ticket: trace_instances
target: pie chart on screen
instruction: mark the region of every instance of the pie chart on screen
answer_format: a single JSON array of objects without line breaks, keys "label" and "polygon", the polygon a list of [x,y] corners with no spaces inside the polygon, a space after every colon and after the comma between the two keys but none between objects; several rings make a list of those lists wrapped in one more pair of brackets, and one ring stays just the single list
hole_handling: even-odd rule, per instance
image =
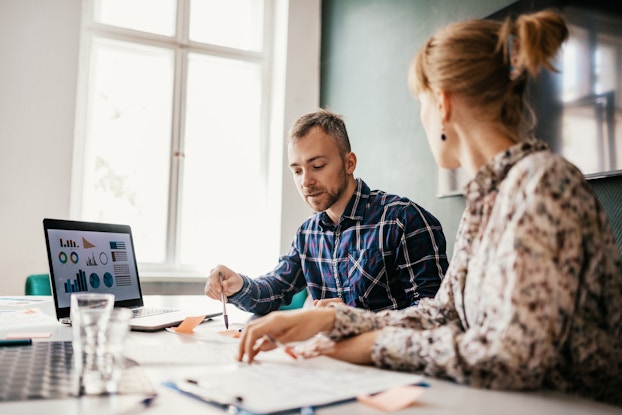
[{"label": "pie chart on screen", "polygon": [[109,288],[113,286],[113,282],[114,282],[112,275],[108,272],[107,271],[104,275],[103,280],[104,284]]},{"label": "pie chart on screen", "polygon": [[100,277],[95,273],[91,273],[90,276],[89,281],[91,286],[95,289],[99,288],[100,284]]}]

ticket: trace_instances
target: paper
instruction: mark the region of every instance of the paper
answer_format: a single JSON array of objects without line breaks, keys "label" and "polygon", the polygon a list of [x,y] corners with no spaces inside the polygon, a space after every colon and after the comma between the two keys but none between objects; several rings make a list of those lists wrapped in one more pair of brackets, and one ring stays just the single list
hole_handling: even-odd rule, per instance
[{"label": "paper", "polygon": [[39,305],[46,302],[51,301],[50,297],[40,298],[29,296],[0,296],[0,309],[13,309],[18,308],[31,307]]},{"label": "paper", "polygon": [[231,323],[229,330],[223,330],[224,326],[222,323],[211,322],[206,324],[202,324],[194,329],[192,332],[186,332],[178,331],[172,328],[168,328],[165,330],[181,335],[189,336],[196,340],[203,342],[223,344],[238,344],[238,337],[235,333],[243,329],[244,325],[239,323]]},{"label": "paper", "polygon": [[24,309],[4,310],[0,310],[0,329],[15,328],[42,325],[59,324],[56,319],[46,314],[37,308],[22,308]]},{"label": "paper", "polygon": [[240,365],[236,368],[215,377],[193,379],[189,382],[185,379],[164,383],[167,385],[183,391],[203,400],[225,405],[237,402],[236,406],[252,413],[265,414],[311,406],[320,406],[353,399],[358,395],[376,393],[393,387],[416,384],[421,380],[421,376],[394,371],[383,370],[367,366],[355,365],[322,356],[310,359],[293,361],[280,348],[259,355],[257,363]]},{"label": "paper", "polygon": [[148,345],[129,342],[126,345],[124,355],[142,365],[148,365],[152,364],[157,365],[233,365],[237,364],[236,358],[237,352],[237,345],[233,344],[221,344],[198,342],[191,342],[175,344],[160,344]]},{"label": "paper", "polygon": [[361,395],[357,396],[357,400],[361,403],[386,412],[395,411],[403,409],[413,405],[426,388],[418,386],[398,386],[384,391],[374,395]]}]

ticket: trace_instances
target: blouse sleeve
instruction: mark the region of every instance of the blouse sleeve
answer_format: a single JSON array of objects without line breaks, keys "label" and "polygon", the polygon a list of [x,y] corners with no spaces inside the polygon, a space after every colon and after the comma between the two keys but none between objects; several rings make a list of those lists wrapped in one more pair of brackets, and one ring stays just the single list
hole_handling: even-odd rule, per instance
[{"label": "blouse sleeve", "polygon": [[334,327],[328,335],[332,339],[337,341],[342,339],[369,331],[376,330],[386,327],[406,327],[409,331],[429,329],[444,325],[453,320],[458,320],[458,316],[453,306],[452,282],[449,273],[443,280],[435,297],[422,299],[417,306],[413,306],[402,310],[388,310],[377,312],[356,308],[348,307],[341,304],[330,304],[337,309]]},{"label": "blouse sleeve", "polygon": [[447,378],[480,387],[512,389],[529,389],[539,387],[565,339],[573,312],[583,260],[582,237],[587,201],[590,197],[579,183],[580,179],[549,166],[538,178],[528,171],[520,178],[514,178],[517,184],[498,196],[478,252],[480,264],[475,275],[468,274],[479,282],[477,300],[472,296],[465,306],[470,308],[464,328],[455,319],[444,325],[420,330],[409,330],[405,326],[385,325],[379,333],[372,354],[372,359],[377,365],[395,369],[419,371],[431,376]]}]

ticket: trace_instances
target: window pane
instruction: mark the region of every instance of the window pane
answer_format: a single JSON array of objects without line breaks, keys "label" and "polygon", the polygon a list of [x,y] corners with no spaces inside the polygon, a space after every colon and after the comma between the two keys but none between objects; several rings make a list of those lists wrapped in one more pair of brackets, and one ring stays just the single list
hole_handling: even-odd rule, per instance
[{"label": "window pane", "polygon": [[252,273],[266,271],[265,237],[265,180],[260,171],[261,104],[260,69],[258,65],[190,54],[186,107],[184,180],[182,192],[181,215],[181,248],[180,257],[182,264],[191,265],[212,266],[221,262],[241,272]]},{"label": "window pane", "polygon": [[93,9],[94,13],[93,19],[98,22],[110,25],[131,29],[168,36],[173,36],[175,33],[176,9],[176,0],[95,0]]},{"label": "window pane", "polygon": [[190,17],[190,28],[189,35],[191,40],[245,50],[259,51],[262,47],[263,38],[262,34],[263,28],[263,0],[191,0]]},{"label": "window pane", "polygon": [[167,50],[96,38],[92,43],[87,111],[85,154],[85,168],[82,215],[86,219],[107,222],[127,223],[132,224],[139,262],[163,262],[165,258],[165,247],[169,184],[173,71],[173,52]]}]

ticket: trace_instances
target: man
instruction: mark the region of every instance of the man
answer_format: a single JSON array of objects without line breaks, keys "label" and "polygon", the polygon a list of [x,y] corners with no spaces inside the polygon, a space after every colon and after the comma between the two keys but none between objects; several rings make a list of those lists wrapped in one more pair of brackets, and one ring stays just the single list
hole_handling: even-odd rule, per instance
[{"label": "man", "polygon": [[267,274],[255,279],[241,275],[221,265],[212,270],[205,285],[205,294],[211,298],[220,300],[222,289],[229,302],[244,310],[258,314],[265,314],[291,302],[293,296],[307,287],[317,307],[335,301],[370,310],[401,309],[417,304],[420,298],[435,296],[448,264],[445,249],[445,238],[439,221],[428,212],[410,200],[376,190],[372,191],[362,180],[353,178],[357,160],[351,149],[345,125],[341,117],[327,110],[320,110],[300,117],[291,128],[288,141],[288,157],[294,180],[302,197],[316,213],[301,225],[288,253],[281,257],[277,266]]}]

